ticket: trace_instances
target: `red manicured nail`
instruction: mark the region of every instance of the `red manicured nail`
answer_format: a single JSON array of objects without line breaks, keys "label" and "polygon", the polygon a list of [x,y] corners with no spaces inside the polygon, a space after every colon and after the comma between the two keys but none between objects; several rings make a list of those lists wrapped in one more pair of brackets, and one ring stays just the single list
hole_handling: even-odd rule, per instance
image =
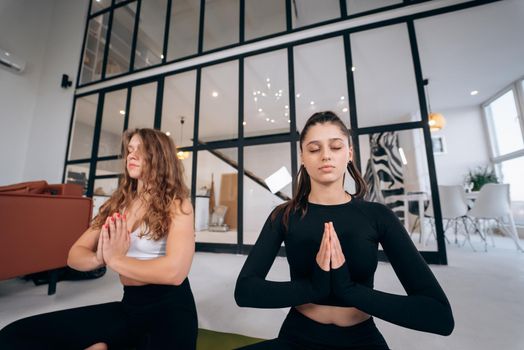
[{"label": "red manicured nail", "polygon": [[111,222],[114,222],[115,220],[112,216],[111,218]]},{"label": "red manicured nail", "polygon": [[116,217],[119,218],[120,218],[120,214],[118,213],[116,213]]},{"label": "red manicured nail", "polygon": [[106,224],[104,224],[103,227],[105,229],[107,229],[108,225]]},{"label": "red manicured nail", "polygon": [[126,216],[127,215],[123,214],[123,219],[126,220]]}]

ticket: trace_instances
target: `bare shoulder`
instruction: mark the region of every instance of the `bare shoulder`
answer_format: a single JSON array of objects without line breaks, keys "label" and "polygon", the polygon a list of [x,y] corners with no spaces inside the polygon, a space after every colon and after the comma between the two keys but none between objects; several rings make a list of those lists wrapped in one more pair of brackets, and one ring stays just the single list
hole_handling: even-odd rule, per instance
[{"label": "bare shoulder", "polygon": [[181,199],[179,198],[175,198],[177,199],[174,199],[171,205],[171,212],[174,216],[183,215],[191,215],[193,212],[193,208],[191,202],[189,198],[185,198]]}]

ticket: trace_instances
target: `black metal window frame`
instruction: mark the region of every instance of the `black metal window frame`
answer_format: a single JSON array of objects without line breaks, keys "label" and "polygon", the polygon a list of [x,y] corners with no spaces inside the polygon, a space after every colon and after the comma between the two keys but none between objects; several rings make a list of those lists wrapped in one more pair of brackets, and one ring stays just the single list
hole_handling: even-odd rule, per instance
[{"label": "black metal window frame", "polygon": [[[103,9],[93,14],[89,14],[91,10],[91,3],[90,1],[85,28],[81,55],[76,84],[76,88],[85,87],[102,82],[158,67],[167,64],[171,64],[204,55],[221,51],[248,44],[314,28],[346,20],[391,10],[419,3],[427,2],[433,0],[404,0],[400,3],[386,6],[350,15],[347,14],[346,0],[339,0],[340,16],[335,18],[305,26],[296,28],[292,28],[292,0],[281,0],[286,2],[286,30],[248,40],[245,40],[245,28],[244,24],[245,12],[245,0],[239,0],[239,39],[237,43],[232,44],[208,50],[203,50],[204,23],[205,9],[205,0],[200,0],[200,17],[199,22],[198,45],[197,53],[178,58],[173,60],[167,61],[167,51],[169,36],[170,17],[171,9],[173,5],[172,0],[166,0],[167,3],[165,25],[164,31],[163,58],[161,63],[137,69],[134,68],[136,45],[136,40],[140,15],[141,4],[142,0],[128,0],[117,4],[112,0],[111,6]],[[116,74],[106,78],[105,75],[114,10],[134,2],[138,3],[135,18],[135,25],[133,35],[129,70],[120,74]],[[82,64],[89,23],[91,19],[106,13],[109,13],[109,18],[104,57],[100,79],[95,81],[89,82],[84,84],[80,84],[80,77],[82,69]]]},{"label": "black metal window frame", "polygon": [[[253,246],[243,243],[243,155],[243,148],[247,146],[288,142],[291,146],[291,163],[293,179],[293,189],[297,167],[297,153],[296,144],[298,140],[295,99],[293,47],[336,37],[343,37],[346,62],[348,97],[350,108],[350,120],[345,121],[351,123],[355,161],[361,170],[359,136],[379,132],[420,129],[423,133],[433,201],[434,205],[437,237],[437,251],[419,251],[429,264],[447,264],[447,259],[435,166],[428,120],[427,104],[424,92],[424,80],[419,55],[414,20],[457,11],[501,0],[483,0],[463,3],[429,11],[396,18],[298,40],[290,43],[281,44],[192,66],[177,70],[76,95],[71,118],[63,176],[65,180],[67,166],[72,164],[89,163],[90,169],[87,195],[91,197],[95,179],[118,178],[118,175],[96,176],[96,165],[98,161],[119,159],[117,155],[97,158],[105,93],[128,88],[124,129],[127,128],[129,116],[129,104],[131,100],[131,88],[152,82],[157,82],[157,96],[154,128],[160,129],[162,115],[163,82],[166,77],[190,71],[196,70],[195,105],[195,115],[193,141],[193,145],[180,149],[193,152],[192,164],[191,197],[194,204],[196,193],[196,179],[198,152],[202,150],[236,147],[238,151],[239,176],[238,181],[237,244],[204,243],[199,241],[196,246],[198,251],[234,253],[247,254]],[[351,69],[352,63],[350,34],[401,23],[406,24],[409,38],[421,116],[421,121],[399,123],[358,128],[355,88]],[[279,50],[286,49],[288,57],[288,75],[290,126],[290,133],[245,138],[243,130],[243,85],[244,77],[243,64],[245,58]],[[201,76],[203,68],[237,60],[239,64],[239,80],[238,139],[209,142],[205,144],[198,144],[198,138]],[[77,99],[94,94],[99,94],[91,158],[87,158],[68,161],[68,157]],[[385,254],[380,250],[379,259],[387,262]],[[284,254],[282,249],[280,255]]]}]

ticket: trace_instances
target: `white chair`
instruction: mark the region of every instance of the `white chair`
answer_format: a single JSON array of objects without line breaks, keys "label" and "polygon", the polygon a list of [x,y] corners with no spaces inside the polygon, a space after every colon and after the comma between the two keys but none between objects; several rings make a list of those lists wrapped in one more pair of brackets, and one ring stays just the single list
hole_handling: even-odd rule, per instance
[{"label": "white chair", "polygon": [[[517,250],[524,251],[520,244],[514,220],[511,212],[510,189],[509,184],[486,184],[481,189],[472,209],[466,214],[470,217],[474,219],[476,232],[482,233],[479,227],[479,220],[494,220],[502,232],[506,234],[514,240]],[[508,219],[509,229],[504,226],[503,223],[504,219]],[[487,252],[487,239],[485,239],[485,249]]]},{"label": "white chair", "polygon": [[[442,219],[447,221],[444,229],[444,233],[447,231],[451,224],[454,224],[455,243],[458,243],[457,235],[459,227],[459,222],[462,222],[463,228],[464,226],[466,236],[474,250],[474,248],[469,239],[469,234],[466,223],[467,218],[466,214],[468,210],[467,200],[464,193],[463,187],[458,185],[452,186],[448,186],[438,185],[441,207]],[[434,220],[435,217],[432,203],[431,201],[425,213],[426,216]],[[432,232],[436,237],[434,226],[432,221]]]}]

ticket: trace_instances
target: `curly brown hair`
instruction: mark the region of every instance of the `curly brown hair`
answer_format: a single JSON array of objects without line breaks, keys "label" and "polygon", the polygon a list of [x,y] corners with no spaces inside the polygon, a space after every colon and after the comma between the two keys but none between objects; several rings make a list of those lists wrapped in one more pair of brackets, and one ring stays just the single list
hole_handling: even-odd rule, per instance
[{"label": "curly brown hair", "polygon": [[130,140],[134,135],[138,135],[141,140],[140,154],[143,160],[142,180],[144,184],[144,188],[139,195],[138,190],[138,180],[131,178],[125,166],[123,173],[119,180],[119,187],[101,207],[97,216],[92,220],[91,227],[99,230],[105,222],[106,218],[116,212],[120,212],[129,206],[133,200],[139,198],[144,201],[146,210],[144,215],[139,221],[140,225],[147,227],[147,232],[141,232],[141,236],[146,235],[152,239],[157,240],[166,236],[172,222],[171,209],[174,200],[182,201],[189,198],[189,190],[184,181],[184,168],[182,162],[178,159],[175,145],[172,139],[162,132],[154,129],[143,128],[124,131],[122,139],[122,156],[125,164],[129,152],[128,147]]}]

